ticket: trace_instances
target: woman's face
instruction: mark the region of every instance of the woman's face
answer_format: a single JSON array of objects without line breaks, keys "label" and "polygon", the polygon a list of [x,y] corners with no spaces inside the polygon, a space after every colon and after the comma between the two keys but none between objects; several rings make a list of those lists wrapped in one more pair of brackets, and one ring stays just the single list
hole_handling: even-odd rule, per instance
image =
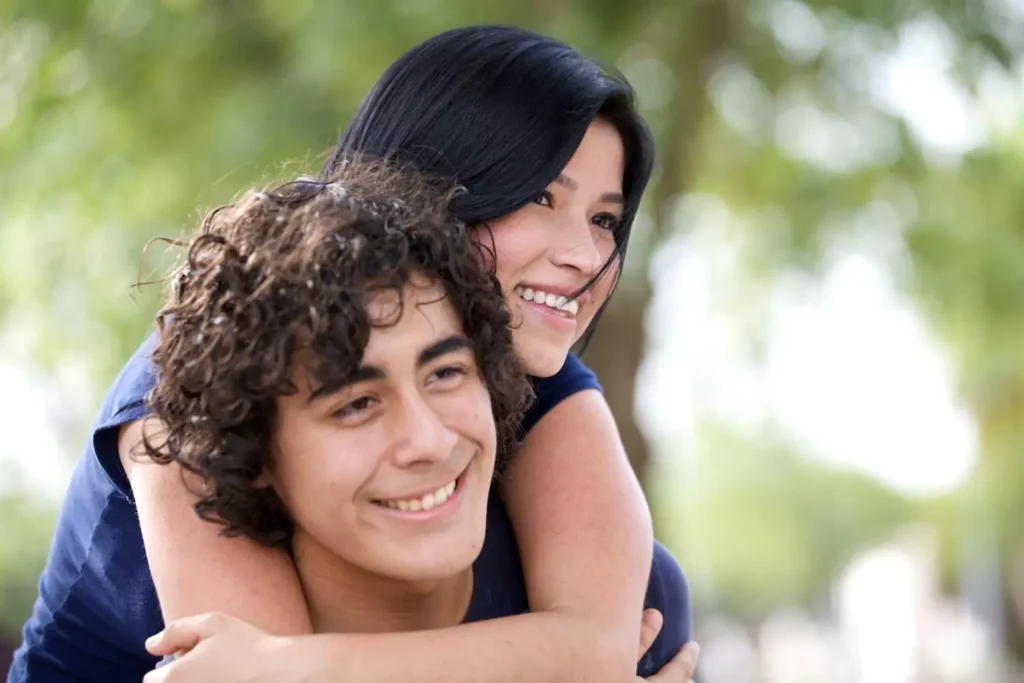
[{"label": "woman's face", "polygon": [[495,270],[513,318],[513,347],[526,372],[537,377],[552,376],[560,370],[571,347],[583,334],[609,293],[617,268],[610,268],[594,286],[574,301],[570,298],[594,278],[615,251],[614,231],[623,213],[624,203],[622,183],[625,167],[625,155],[621,137],[613,125],[597,118],[589,127],[580,145],[559,176],[531,203],[478,229],[478,238],[484,245],[492,245],[496,256]]}]

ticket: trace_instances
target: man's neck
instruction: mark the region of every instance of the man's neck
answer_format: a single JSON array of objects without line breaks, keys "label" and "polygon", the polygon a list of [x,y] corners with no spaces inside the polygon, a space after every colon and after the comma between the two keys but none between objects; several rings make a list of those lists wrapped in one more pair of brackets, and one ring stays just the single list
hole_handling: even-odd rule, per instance
[{"label": "man's neck", "polygon": [[298,529],[293,540],[293,554],[315,632],[392,632],[440,628],[457,625],[461,622],[470,604],[473,582],[472,568],[446,579],[420,583],[401,581],[368,572],[343,560]]}]

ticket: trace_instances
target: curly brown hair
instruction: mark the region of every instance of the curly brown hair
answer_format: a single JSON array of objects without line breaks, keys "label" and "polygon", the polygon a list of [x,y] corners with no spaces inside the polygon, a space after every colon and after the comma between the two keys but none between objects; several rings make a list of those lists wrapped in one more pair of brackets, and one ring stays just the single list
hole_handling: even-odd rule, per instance
[{"label": "curly brown hair", "polygon": [[143,453],[159,463],[176,462],[202,480],[195,509],[200,518],[222,524],[225,536],[244,534],[266,545],[288,547],[294,526],[280,498],[260,478],[270,468],[277,397],[297,391],[289,378],[298,350],[310,350],[316,359],[313,378],[324,385],[341,385],[359,366],[372,329],[389,323],[370,319],[365,308],[368,297],[387,289],[398,292],[416,275],[440,283],[472,344],[475,357],[492,402],[501,460],[514,444],[520,419],[533,396],[530,384],[513,357],[509,316],[501,292],[468,232],[447,210],[455,190],[438,191],[438,183],[411,170],[384,163],[353,159],[326,181],[298,180],[267,191],[251,191],[235,203],[210,212],[188,245],[186,262],[177,270],[168,302],[157,316],[159,340],[153,356],[158,378],[148,403],[165,428],[155,439],[144,438]]}]

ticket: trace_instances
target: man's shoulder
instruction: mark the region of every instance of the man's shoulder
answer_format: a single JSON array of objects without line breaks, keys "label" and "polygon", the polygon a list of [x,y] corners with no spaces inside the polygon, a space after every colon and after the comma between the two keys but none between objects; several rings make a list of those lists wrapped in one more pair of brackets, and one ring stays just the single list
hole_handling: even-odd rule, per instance
[{"label": "man's shoulder", "polygon": [[528,611],[528,600],[518,547],[512,526],[496,486],[492,486],[488,503],[487,526],[484,546],[474,565],[474,578],[472,598],[464,622],[472,622],[524,613]]}]

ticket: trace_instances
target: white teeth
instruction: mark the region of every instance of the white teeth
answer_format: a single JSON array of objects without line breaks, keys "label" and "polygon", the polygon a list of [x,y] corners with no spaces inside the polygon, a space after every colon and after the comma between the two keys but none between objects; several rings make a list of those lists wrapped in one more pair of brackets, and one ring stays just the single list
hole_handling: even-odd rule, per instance
[{"label": "white teeth", "polygon": [[456,481],[454,480],[447,485],[420,498],[404,500],[400,499],[383,501],[383,504],[387,507],[405,512],[410,512],[427,511],[444,503],[454,492],[456,488]]},{"label": "white teeth", "polygon": [[567,297],[548,293],[530,288],[524,288],[520,286],[515,288],[516,294],[525,300],[546,305],[551,308],[567,313],[571,316],[575,316],[579,310],[579,302],[574,300],[570,301]]}]

